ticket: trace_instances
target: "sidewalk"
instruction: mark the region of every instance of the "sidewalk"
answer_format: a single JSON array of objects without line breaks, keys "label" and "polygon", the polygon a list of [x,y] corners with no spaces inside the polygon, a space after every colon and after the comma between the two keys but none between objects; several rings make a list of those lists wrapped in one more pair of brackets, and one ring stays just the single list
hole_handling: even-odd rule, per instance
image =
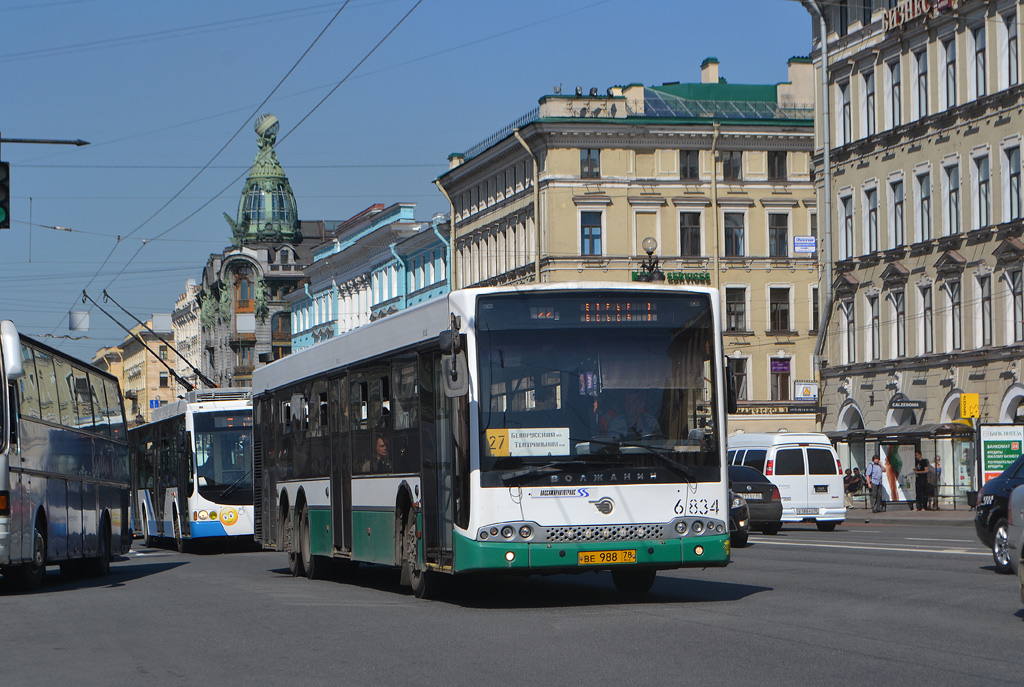
[{"label": "sidewalk", "polygon": [[886,512],[872,513],[869,507],[865,507],[855,500],[855,507],[847,510],[846,522],[850,524],[863,523],[910,524],[917,524],[931,526],[973,526],[975,511],[964,504],[957,504],[957,509],[953,509],[952,505],[943,506],[940,510],[922,511],[910,510],[905,502],[891,502],[887,504]]}]

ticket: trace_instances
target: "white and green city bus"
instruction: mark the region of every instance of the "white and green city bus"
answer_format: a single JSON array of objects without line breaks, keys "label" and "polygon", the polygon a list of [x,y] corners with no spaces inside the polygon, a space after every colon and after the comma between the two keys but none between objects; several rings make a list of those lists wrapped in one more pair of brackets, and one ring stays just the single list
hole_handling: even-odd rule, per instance
[{"label": "white and green city bus", "polygon": [[0,570],[5,580],[23,588],[36,588],[44,579],[47,565],[59,564],[63,572],[86,572],[97,575],[107,574],[112,556],[128,552],[132,541],[129,526],[129,471],[123,405],[117,380],[105,372],[20,334],[10,320],[0,322],[0,377],[3,381],[0,436]]},{"label": "white and green city bus", "polygon": [[728,500],[725,460],[726,383],[717,292],[706,287],[577,283],[460,290],[443,299],[405,310],[285,357],[253,372],[255,537],[266,547],[288,552],[292,572],[320,577],[333,559],[400,566],[402,581],[422,597],[431,594],[443,576],[488,573],[559,573],[609,570],[618,589],[647,592],[659,570],[729,564]]}]

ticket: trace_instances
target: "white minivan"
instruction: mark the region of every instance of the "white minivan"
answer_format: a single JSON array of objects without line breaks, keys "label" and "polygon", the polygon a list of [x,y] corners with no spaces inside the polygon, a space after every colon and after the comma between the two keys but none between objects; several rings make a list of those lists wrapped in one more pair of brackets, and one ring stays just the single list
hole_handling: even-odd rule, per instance
[{"label": "white minivan", "polygon": [[815,522],[820,531],[831,531],[845,519],[844,488],[841,464],[834,448],[826,435],[818,433],[745,433],[728,438],[728,461],[734,465],[745,465],[761,471],[780,491],[783,505],[782,522]]}]

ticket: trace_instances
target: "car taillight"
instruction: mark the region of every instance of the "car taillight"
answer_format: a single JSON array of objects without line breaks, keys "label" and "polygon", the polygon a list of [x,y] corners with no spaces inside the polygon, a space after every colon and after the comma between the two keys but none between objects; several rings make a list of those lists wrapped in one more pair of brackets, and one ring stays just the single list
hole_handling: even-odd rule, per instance
[{"label": "car taillight", "polygon": [[777,486],[773,486],[772,493],[772,499],[775,500],[781,501],[781,495],[780,491]]},{"label": "car taillight", "polygon": [[766,464],[765,473],[763,473],[767,476],[773,475],[774,465],[774,459],[769,459]]}]

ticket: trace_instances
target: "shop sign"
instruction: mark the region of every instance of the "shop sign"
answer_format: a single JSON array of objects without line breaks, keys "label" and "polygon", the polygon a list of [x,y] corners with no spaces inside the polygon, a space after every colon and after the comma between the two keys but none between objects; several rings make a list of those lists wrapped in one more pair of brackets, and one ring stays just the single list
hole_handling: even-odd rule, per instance
[{"label": "shop sign", "polygon": [[889,403],[889,409],[906,409],[917,410],[924,409],[926,405],[925,401],[902,400],[894,400]]},{"label": "shop sign", "polygon": [[816,404],[798,404],[794,403],[789,405],[743,405],[738,407],[735,415],[771,415],[794,414],[825,413],[825,408]]},{"label": "shop sign", "polygon": [[[667,284],[694,284],[711,285],[711,275],[709,271],[691,272],[663,272]],[[638,277],[640,273],[634,270],[631,274],[632,281],[639,281]]]},{"label": "shop sign", "polygon": [[795,400],[808,401],[817,402],[818,398],[819,390],[818,384],[814,382],[795,382],[794,396]]},{"label": "shop sign", "polygon": [[886,10],[883,15],[883,31],[889,31],[895,29],[902,29],[906,23],[921,16],[930,14],[933,6],[933,0],[905,0],[897,4],[895,8]]},{"label": "shop sign", "polygon": [[997,476],[1021,456],[1024,445],[1024,425],[982,425],[979,429],[979,435],[982,465],[982,484]]},{"label": "shop sign", "polygon": [[817,238],[813,236],[793,236],[794,246],[794,254],[814,254],[817,249]]}]

